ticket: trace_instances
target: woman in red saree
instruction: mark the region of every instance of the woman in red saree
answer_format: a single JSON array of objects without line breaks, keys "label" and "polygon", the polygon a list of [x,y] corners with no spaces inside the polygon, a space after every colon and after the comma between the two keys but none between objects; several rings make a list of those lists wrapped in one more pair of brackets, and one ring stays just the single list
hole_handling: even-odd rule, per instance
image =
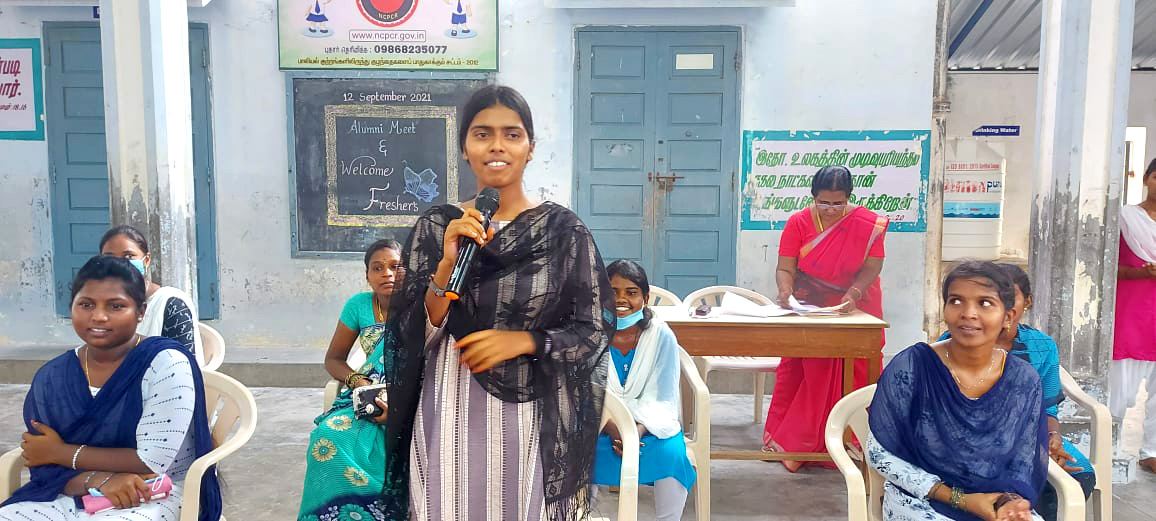
[{"label": "woman in red saree", "polygon": [[[828,166],[819,170],[812,179],[813,205],[794,214],[789,218],[780,240],[778,265],[776,276],[779,304],[785,306],[792,295],[800,301],[824,307],[840,305],[848,312],[858,309],[882,319],[882,296],[879,279],[884,257],[884,239],[889,220],[863,208],[849,203],[853,185],[850,171],[843,166]],[[776,372],[776,380],[764,431],[764,450],[776,452],[825,452],[823,433],[828,414],[842,395],[842,359],[783,358]],[[856,360],[854,382],[857,389],[867,383],[867,360]],[[783,461],[785,467],[793,473],[802,466],[803,462]]]}]

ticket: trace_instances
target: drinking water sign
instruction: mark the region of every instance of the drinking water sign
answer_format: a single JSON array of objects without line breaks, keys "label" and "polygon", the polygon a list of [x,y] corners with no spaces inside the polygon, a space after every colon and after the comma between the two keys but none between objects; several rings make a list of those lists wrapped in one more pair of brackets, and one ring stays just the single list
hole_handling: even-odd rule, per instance
[{"label": "drinking water sign", "polygon": [[821,167],[837,165],[847,167],[852,174],[853,186],[850,202],[890,219],[890,230],[905,232],[926,232],[926,198],[930,161],[930,132],[925,130],[863,131],[751,131],[744,131],[742,159],[742,230],[782,230],[790,215],[812,204],[811,179]]}]

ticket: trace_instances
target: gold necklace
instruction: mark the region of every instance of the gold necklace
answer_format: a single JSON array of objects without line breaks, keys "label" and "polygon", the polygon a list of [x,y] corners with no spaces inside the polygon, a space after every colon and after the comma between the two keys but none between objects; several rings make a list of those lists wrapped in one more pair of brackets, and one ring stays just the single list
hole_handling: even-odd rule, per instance
[{"label": "gold necklace", "polygon": [[380,303],[376,295],[374,295],[373,300],[373,310],[375,319],[378,324],[381,324],[385,322],[385,312]]},{"label": "gold necklace", "polygon": [[[89,352],[91,348],[87,343],[84,346],[85,357],[84,364],[84,370],[86,378],[86,381],[89,387],[93,387],[91,380],[89,366]],[[140,342],[142,337],[138,334],[134,333],[136,341],[133,346],[133,348],[137,347]]]},{"label": "gold necklace", "polygon": [[[949,371],[960,387],[968,390],[972,390],[983,385],[996,363],[996,357],[992,355],[991,363],[987,369],[974,385],[970,386],[964,385],[956,372],[952,367],[948,366]],[[945,357],[947,361],[951,361],[949,349],[945,347],[944,350]],[[1005,357],[1007,353],[1005,350],[997,348],[998,349],[993,350],[1002,353]]]},{"label": "gold necklace", "polygon": [[[817,217],[816,220],[818,225],[818,229],[821,234],[825,229],[822,219],[821,214],[818,213],[818,209],[817,204],[813,209],[815,212]],[[847,207],[845,204],[842,215],[841,217],[845,217],[847,213]]]}]

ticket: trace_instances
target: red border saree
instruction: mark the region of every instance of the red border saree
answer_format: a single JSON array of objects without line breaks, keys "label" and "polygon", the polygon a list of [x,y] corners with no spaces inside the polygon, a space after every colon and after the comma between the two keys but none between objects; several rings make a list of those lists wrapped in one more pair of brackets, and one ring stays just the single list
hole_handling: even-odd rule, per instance
[{"label": "red border saree", "polygon": [[[861,207],[854,207],[839,221],[820,233],[816,215],[809,206],[790,217],[781,237],[779,255],[798,258],[794,295],[801,301],[820,306],[830,306],[839,304],[867,257],[884,258],[883,240],[889,220]],[[828,414],[842,395],[842,379],[843,361],[836,359],[783,358],[776,372],[776,380],[764,431],[764,447],[769,450],[792,452],[825,452],[823,433]],[[856,304],[860,310],[882,319],[882,294],[878,277],[866,290]],[[855,364],[855,388],[863,386],[867,380],[867,360],[857,360]],[[798,470],[797,464],[785,463],[790,471]],[[835,468],[829,463],[822,463],[825,467]]]}]

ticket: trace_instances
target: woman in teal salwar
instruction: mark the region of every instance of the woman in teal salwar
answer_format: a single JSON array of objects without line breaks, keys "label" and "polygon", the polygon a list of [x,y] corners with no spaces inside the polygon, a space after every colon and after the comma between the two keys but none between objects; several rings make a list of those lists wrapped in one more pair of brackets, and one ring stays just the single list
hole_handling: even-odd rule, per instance
[{"label": "woman in teal salwar", "polygon": [[391,370],[386,364],[387,352],[396,348],[397,337],[388,322],[389,301],[402,276],[400,245],[394,240],[380,240],[371,245],[365,253],[366,279],[372,291],[355,294],[345,305],[326,355],[325,368],[330,375],[344,383],[343,390],[329,409],[315,420],[316,426],[311,433],[306,459],[307,463],[303,494],[298,516],[299,521],[387,520],[381,508],[381,498],[393,485],[385,483],[385,420],[388,414],[386,402],[377,401],[384,411],[377,419],[355,419],[350,389],[385,381]]}]

